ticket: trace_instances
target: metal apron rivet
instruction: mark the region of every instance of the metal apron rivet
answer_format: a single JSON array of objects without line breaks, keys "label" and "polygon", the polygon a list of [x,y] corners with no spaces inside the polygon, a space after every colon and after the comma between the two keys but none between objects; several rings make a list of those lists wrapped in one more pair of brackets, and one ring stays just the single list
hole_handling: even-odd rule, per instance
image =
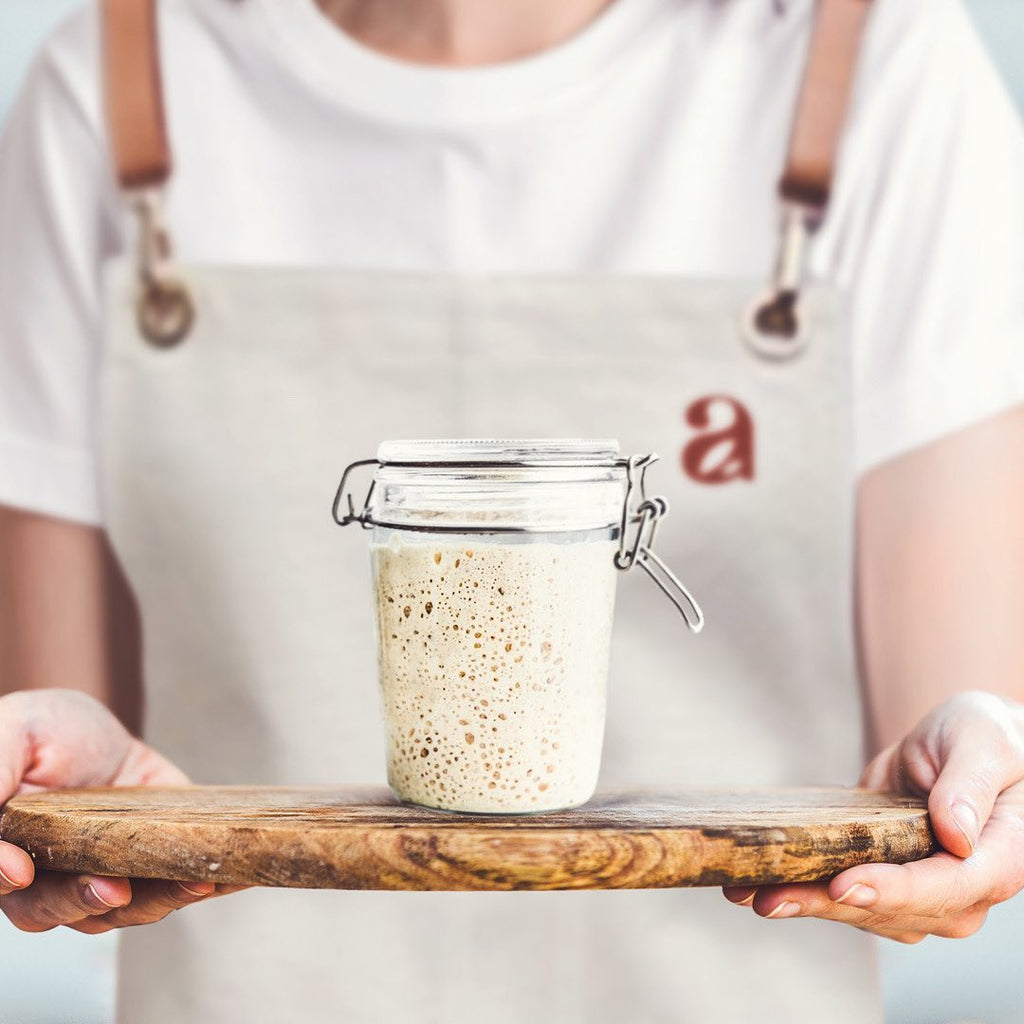
[{"label": "metal apron rivet", "polygon": [[785,361],[796,357],[807,347],[809,333],[802,305],[802,291],[805,274],[808,243],[812,232],[817,225],[817,210],[790,204],[784,210],[784,219],[779,252],[770,288],[745,315],[741,328],[744,339],[752,351],[760,357],[774,361]]},{"label": "metal apron rivet", "polygon": [[196,318],[196,309],[190,290],[175,268],[172,241],[164,220],[161,196],[159,190],[144,190],[133,196],[132,203],[139,221],[138,250],[138,270],[141,290],[136,307],[138,330],[153,347],[165,349],[178,345],[190,334]]},{"label": "metal apron rivet", "polygon": [[189,334],[195,321],[195,306],[187,286],[181,281],[153,282],[144,287],[137,303],[137,322],[140,333],[154,347],[164,349],[173,347],[181,343]]}]

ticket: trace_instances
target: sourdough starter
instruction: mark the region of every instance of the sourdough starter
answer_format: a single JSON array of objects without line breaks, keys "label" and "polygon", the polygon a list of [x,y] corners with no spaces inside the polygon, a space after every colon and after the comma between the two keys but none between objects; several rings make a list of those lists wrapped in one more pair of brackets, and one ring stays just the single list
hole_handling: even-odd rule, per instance
[{"label": "sourdough starter", "polygon": [[391,543],[373,546],[380,675],[387,739],[388,781],[400,799],[442,809],[483,812],[539,811],[576,806],[590,798],[596,786],[604,727],[607,673],[616,576],[613,541],[603,539],[564,543],[547,541],[480,543],[480,538],[441,543],[413,542],[394,534]]}]

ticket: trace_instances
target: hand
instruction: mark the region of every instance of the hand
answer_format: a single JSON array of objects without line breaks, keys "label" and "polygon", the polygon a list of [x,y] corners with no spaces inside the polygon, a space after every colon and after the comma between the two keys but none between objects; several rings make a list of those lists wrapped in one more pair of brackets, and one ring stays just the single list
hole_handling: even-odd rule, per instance
[{"label": "hand", "polygon": [[943,850],[922,861],[904,865],[872,864],[848,869],[829,882],[725,889],[726,898],[767,918],[818,917],[847,924],[905,943],[916,943],[930,934],[951,938],[969,937],[983,925],[989,908],[1016,895],[1024,886],[1024,709],[988,693],[959,694],[934,710],[902,741],[885,750],[865,769],[860,785],[928,798],[932,827]]},{"label": "hand", "polygon": [[[0,806],[17,793],[64,787],[91,786],[186,785],[189,781],[178,769],[130,734],[104,706],[78,691],[40,690],[13,693],[0,698]],[[182,907],[229,890],[209,883],[139,880],[35,871],[33,860],[24,850],[0,841],[0,908],[18,929],[37,933],[64,924],[78,931],[95,934],[119,927],[155,922]]]}]

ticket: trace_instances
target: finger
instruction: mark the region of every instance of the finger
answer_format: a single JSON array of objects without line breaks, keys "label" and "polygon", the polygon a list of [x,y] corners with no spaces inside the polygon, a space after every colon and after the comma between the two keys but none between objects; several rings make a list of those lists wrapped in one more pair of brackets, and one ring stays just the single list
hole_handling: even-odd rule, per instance
[{"label": "finger", "polygon": [[[144,892],[141,900],[121,911],[83,920],[69,925],[73,930],[92,935],[104,933],[115,929],[153,923],[164,918],[174,911],[195,903],[229,894],[250,887],[246,886],[214,885],[209,883],[152,882],[133,879],[133,888]],[[155,898],[150,898],[145,894],[145,886],[153,886]],[[160,887],[166,887],[166,892],[160,893]],[[180,892],[179,886],[186,891]]]},{"label": "finger", "polygon": [[744,906],[750,906],[757,892],[756,887],[732,886],[727,886],[722,889],[724,897],[735,905]]},{"label": "finger", "polygon": [[774,920],[795,917],[819,917],[859,927],[866,926],[879,917],[868,910],[836,901],[830,894],[828,883],[800,883],[765,886],[758,890],[752,902],[752,909],[759,916]]},{"label": "finger", "polygon": [[154,786],[177,787],[186,786],[190,783],[187,775],[176,766],[139,740],[132,738],[126,756],[118,770],[114,784],[121,786]]},{"label": "finger", "polygon": [[885,915],[900,913],[936,918],[960,912],[981,902],[985,894],[985,883],[976,866],[944,851],[924,860],[904,865],[878,864],[860,866],[838,875],[828,886],[829,896],[837,902]]},{"label": "finger", "polygon": [[32,883],[35,873],[34,863],[29,855],[24,851],[10,844],[0,842],[0,896],[5,896],[14,891],[26,888]]},{"label": "finger", "polygon": [[155,923],[165,918],[173,912],[216,895],[213,883],[182,883],[175,881],[136,880],[132,880],[133,896],[132,903],[98,917],[86,919],[68,924],[71,929],[88,934],[100,934],[116,929]]},{"label": "finger", "polygon": [[4,804],[17,792],[23,776],[30,760],[30,746],[21,703],[17,694],[9,694],[0,699],[0,805]]},{"label": "finger", "polygon": [[[831,904],[825,883],[796,883],[791,884],[764,886],[758,889],[751,903],[752,908],[758,916],[773,919],[782,919],[799,916],[816,916],[816,912],[827,904]],[[859,923],[861,916],[854,916],[846,923]]]},{"label": "finger", "polygon": [[120,928],[154,923],[163,919],[176,910],[202,901],[215,894],[216,888],[213,883],[203,882],[198,883],[156,880],[146,880],[132,881],[133,897],[131,903],[111,911],[104,916],[104,924],[110,928]]},{"label": "finger", "polygon": [[108,928],[121,928],[156,923],[175,911],[204,900],[214,895],[217,889],[213,883],[203,882],[199,883],[156,880],[132,880],[134,896],[131,904],[112,911],[104,916],[104,925]]},{"label": "finger", "polygon": [[[775,919],[796,916],[818,916],[821,911],[835,904],[828,894],[827,883],[792,883],[788,884],[767,885],[756,888],[742,887],[726,887],[723,891],[727,898],[736,905],[751,906],[759,916]],[[844,919],[850,923],[860,923],[865,914],[858,912],[845,914]],[[849,910],[840,906],[840,910]]]},{"label": "finger", "polygon": [[890,788],[890,776],[892,764],[900,744],[892,744],[873,759],[865,769],[858,783],[859,787],[882,790]]},{"label": "finger", "polygon": [[945,849],[961,857],[969,857],[977,844],[983,829],[1001,792],[1021,779],[1024,774],[1024,756],[1011,719],[989,711],[985,716],[966,715],[951,727],[943,744],[941,770],[929,796],[929,811],[936,836]]},{"label": "finger", "polygon": [[128,903],[133,896],[129,880],[87,875],[67,875],[47,872],[38,874],[35,883],[28,888],[16,891],[0,899],[0,908],[18,929],[30,932],[45,931],[60,925],[79,921],[86,917],[106,914]]},{"label": "finger", "polygon": [[867,909],[834,900],[830,894],[828,885],[820,883],[763,887],[754,898],[753,909],[760,916],[774,920],[801,917],[818,918],[852,926],[902,943],[918,941],[929,934],[953,938],[965,937],[976,932],[985,920],[985,908],[972,907],[940,917],[932,917],[916,914],[913,907],[902,907],[893,912],[886,912],[873,908]]}]

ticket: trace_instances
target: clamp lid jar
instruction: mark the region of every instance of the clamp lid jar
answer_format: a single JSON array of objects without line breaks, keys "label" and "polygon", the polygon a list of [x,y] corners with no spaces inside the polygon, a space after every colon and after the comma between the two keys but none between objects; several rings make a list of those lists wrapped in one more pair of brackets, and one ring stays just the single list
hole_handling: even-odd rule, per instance
[{"label": "clamp lid jar", "polygon": [[[644,475],[654,456],[622,458],[616,441],[547,440],[520,441],[392,441],[381,445],[376,458],[352,464],[345,472],[334,502],[334,517],[341,525],[356,522],[373,531],[371,542],[380,682],[387,738],[388,780],[400,798],[428,806],[461,811],[516,813],[574,807],[593,795],[599,770],[615,587],[618,572],[639,564],[674,601],[694,631],[703,623],[696,603],[651,550],[656,525],[668,509],[664,500],[644,496]],[[377,468],[359,509],[347,487],[353,471],[373,465]]]}]

